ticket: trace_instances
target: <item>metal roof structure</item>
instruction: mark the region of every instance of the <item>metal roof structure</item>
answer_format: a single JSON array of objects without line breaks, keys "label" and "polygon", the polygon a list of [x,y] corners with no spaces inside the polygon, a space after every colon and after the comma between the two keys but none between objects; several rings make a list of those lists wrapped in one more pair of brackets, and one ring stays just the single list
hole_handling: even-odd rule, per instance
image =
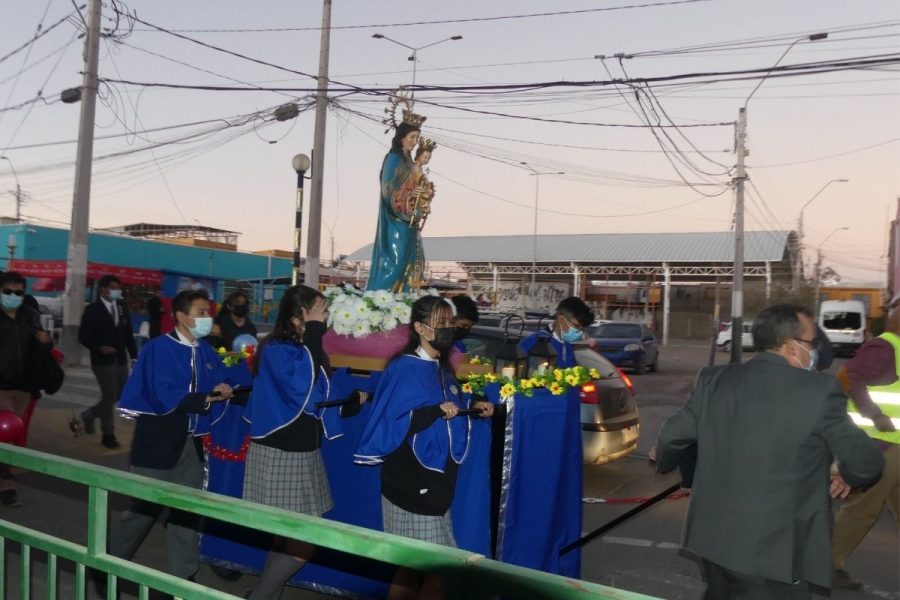
[{"label": "metal roof structure", "polygon": [[[690,233],[584,234],[537,236],[536,261],[533,269],[532,264],[535,253],[535,237],[530,235],[443,237],[427,238],[423,240],[426,259],[430,262],[455,262],[470,276],[475,278],[516,279],[534,273],[545,281],[594,276],[610,281],[626,281],[667,277],[682,283],[712,282],[733,276],[734,233],[730,232],[696,232]],[[753,231],[745,233],[744,277],[763,278],[768,282],[790,275],[793,263],[798,255],[797,234],[789,231]],[[368,262],[371,258],[372,244],[349,255],[348,261]]]},{"label": "metal roof structure", "polygon": [[[650,233],[537,235],[537,263],[658,263],[662,262],[681,263],[733,262],[734,236],[732,232],[690,233]],[[425,253],[428,261],[468,263],[531,263],[534,256],[534,235],[513,235],[509,236],[476,236],[423,238]],[[751,231],[745,233],[745,262],[777,262],[783,260],[790,236],[789,231]],[[372,248],[370,244],[349,255],[348,261],[370,261]]]}]

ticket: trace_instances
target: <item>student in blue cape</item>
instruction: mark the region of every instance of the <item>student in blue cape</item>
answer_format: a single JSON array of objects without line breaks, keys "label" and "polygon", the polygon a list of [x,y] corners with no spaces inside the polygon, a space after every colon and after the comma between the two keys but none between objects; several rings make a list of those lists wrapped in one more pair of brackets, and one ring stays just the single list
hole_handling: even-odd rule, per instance
[{"label": "student in blue cape", "polygon": [[[176,326],[174,330],[145,344],[120,398],[119,407],[122,412],[136,418],[130,458],[130,470],[134,473],[198,489],[202,489],[204,474],[202,447],[194,436],[206,430],[204,421],[213,403],[229,400],[238,381],[228,372],[211,346],[203,340],[212,327],[207,293],[203,290],[185,290],[176,295],[172,303]],[[197,522],[187,514],[172,511],[167,522],[167,572],[180,578],[192,579],[199,566],[199,558]],[[120,558],[131,559],[163,507],[135,499],[110,534],[109,553]]]},{"label": "student in blue cape", "polygon": [[[318,517],[329,511],[333,505],[329,484],[320,450],[323,439],[335,439],[341,435],[339,422],[340,416],[350,416],[359,410],[366,397],[364,392],[354,392],[351,396],[360,401],[350,406],[318,409],[316,403],[329,399],[328,359],[322,348],[329,308],[324,296],[312,288],[300,285],[289,288],[281,299],[274,329],[258,348],[254,364],[255,383],[245,414],[250,422],[251,443],[247,454],[243,496],[246,500]],[[285,584],[314,555],[315,545],[277,537],[268,556],[260,581],[249,597],[253,600],[278,600]]]},{"label": "student in blue cape", "polygon": [[[381,464],[381,485],[384,532],[455,547],[449,508],[453,499],[459,464],[466,458],[470,425],[467,417],[456,418],[459,410],[466,407],[449,361],[449,353],[454,341],[453,311],[448,301],[435,296],[425,296],[413,303],[407,344],[389,363],[381,377],[375,392],[370,419],[361,437],[355,459],[360,464]],[[438,576],[424,575],[402,568],[394,575],[388,599],[442,597],[443,580]],[[480,410],[481,417],[489,417],[494,409],[489,402],[475,402],[471,407]]]},{"label": "student in blue cape", "polygon": [[467,337],[472,327],[479,322],[479,315],[478,308],[475,302],[471,297],[461,294],[451,298],[454,308],[454,318],[453,323],[455,328],[454,335],[454,348],[461,353],[465,354],[467,350],[462,340]]},{"label": "student in blue cape", "polygon": [[577,366],[572,343],[584,339],[584,329],[594,323],[594,315],[590,308],[579,298],[574,296],[565,299],[558,304],[554,318],[549,329],[537,332],[526,337],[520,342],[521,348],[527,353],[533,348],[539,339],[547,339],[557,353],[556,367],[563,368]]}]

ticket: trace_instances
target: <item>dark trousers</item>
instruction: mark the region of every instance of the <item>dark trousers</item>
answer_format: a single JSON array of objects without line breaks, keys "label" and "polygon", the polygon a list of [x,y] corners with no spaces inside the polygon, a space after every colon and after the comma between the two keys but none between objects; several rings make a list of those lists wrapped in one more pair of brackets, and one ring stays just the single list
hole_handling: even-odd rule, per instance
[{"label": "dark trousers", "polygon": [[791,584],[775,581],[758,576],[740,574],[704,559],[703,564],[707,582],[707,589],[704,595],[704,600],[807,600],[812,597],[808,583],[802,582]]},{"label": "dark trousers", "polygon": [[[182,578],[187,578],[195,574],[199,567],[199,516],[170,509],[166,524],[167,547],[166,551],[167,573]],[[164,507],[143,500],[133,499],[131,504],[120,520],[111,530],[109,536],[109,554],[129,561],[134,555]],[[197,449],[192,439],[188,439],[177,464],[170,469],[155,469],[131,465],[130,469],[133,473],[202,490],[204,472],[203,464],[198,456]]]},{"label": "dark trousers", "polygon": [[128,364],[114,365],[93,365],[92,368],[101,390],[101,400],[88,410],[89,416],[101,419],[101,430],[104,435],[114,435],[115,431],[114,408],[124,388],[128,375]]}]

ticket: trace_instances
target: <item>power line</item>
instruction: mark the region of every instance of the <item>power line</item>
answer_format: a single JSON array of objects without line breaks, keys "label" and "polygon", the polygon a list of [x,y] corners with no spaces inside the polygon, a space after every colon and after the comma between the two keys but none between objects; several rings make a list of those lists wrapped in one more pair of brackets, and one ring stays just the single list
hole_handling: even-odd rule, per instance
[{"label": "power line", "polygon": [[[23,50],[32,46],[37,40],[46,35],[60,25],[68,20],[73,15],[71,13],[46,28],[41,29],[40,24],[36,33],[34,36],[24,43],[8,53],[0,57],[0,64]],[[86,7],[83,4],[81,8]],[[43,15],[46,16],[46,11]]]},{"label": "power line", "polygon": [[760,168],[773,168],[803,164],[844,156],[894,143],[900,141],[900,137],[897,137],[873,144],[834,154],[822,156],[815,158],[783,163],[760,165],[748,165],[747,169]]},{"label": "power line", "polygon": [[[529,18],[563,16],[631,9],[659,7],[705,2],[710,0],[671,0],[671,1],[577,10],[522,14],[487,17],[477,17],[422,21],[391,23],[332,26],[330,30],[345,30],[375,28],[404,27],[413,26],[497,21]],[[185,33],[261,33],[311,31],[320,31],[322,27],[280,27],[276,28],[244,28],[192,29],[173,29],[170,31]],[[138,31],[156,31],[156,29],[138,29]]]}]

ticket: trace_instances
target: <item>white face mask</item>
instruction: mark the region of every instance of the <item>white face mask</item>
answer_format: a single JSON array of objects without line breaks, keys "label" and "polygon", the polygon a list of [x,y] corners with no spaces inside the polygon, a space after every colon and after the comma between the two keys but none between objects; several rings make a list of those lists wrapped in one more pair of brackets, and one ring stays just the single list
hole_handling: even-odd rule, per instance
[{"label": "white face mask", "polygon": [[109,296],[110,300],[114,301],[118,300],[122,298],[123,293],[121,289],[112,289],[110,290],[109,291]]}]

